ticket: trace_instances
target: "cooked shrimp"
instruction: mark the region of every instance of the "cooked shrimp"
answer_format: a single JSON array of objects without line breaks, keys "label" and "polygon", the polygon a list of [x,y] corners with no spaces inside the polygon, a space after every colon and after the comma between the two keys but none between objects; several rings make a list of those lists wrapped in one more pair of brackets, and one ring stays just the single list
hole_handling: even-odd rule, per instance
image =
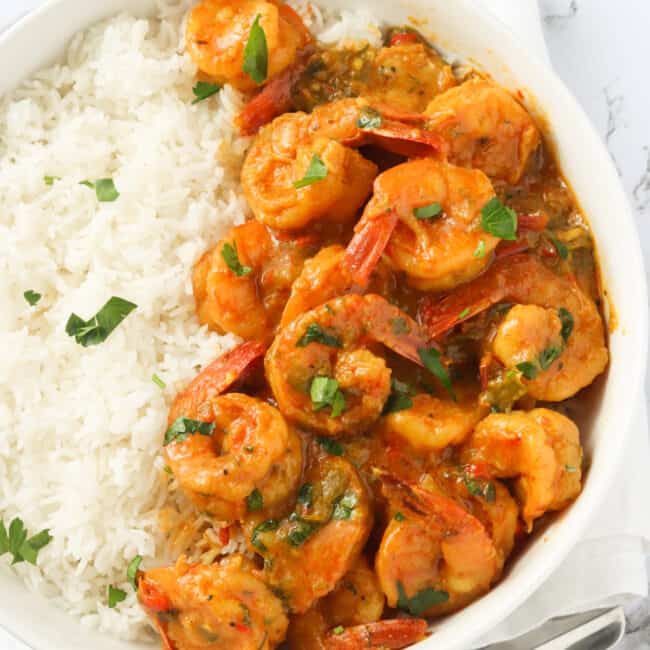
[{"label": "cooked shrimp", "polygon": [[287,638],[290,650],[322,650],[327,630],[340,626],[357,626],[379,621],[383,612],[385,599],[376,575],[364,557],[360,556],[333,591],[319,601],[309,610],[303,614],[291,617]]},{"label": "cooked shrimp", "polygon": [[[251,208],[257,219],[274,228],[291,230],[302,228],[315,221],[325,219],[336,222],[346,222],[354,216],[371,192],[372,182],[377,172],[377,167],[354,150],[330,138],[310,134],[307,129],[310,117],[300,112],[280,116],[261,130],[248,153],[242,169],[241,182]],[[305,178],[314,161],[318,163],[318,171],[302,188],[295,185]]]},{"label": "cooked shrimp", "polygon": [[219,332],[229,332],[246,339],[269,341],[273,336],[291,289],[292,283],[300,273],[304,262],[311,250],[309,246],[303,246],[300,241],[278,241],[263,224],[253,221],[232,229],[229,235],[203,256],[193,268],[193,285],[198,317],[200,322]]},{"label": "cooked shrimp", "polygon": [[364,648],[382,650],[406,648],[422,640],[427,636],[428,626],[427,620],[422,619],[404,618],[400,619],[385,620],[374,623],[356,626],[346,629],[340,633],[332,632],[326,636],[323,646],[324,650],[363,650]]},{"label": "cooked shrimp", "polygon": [[367,83],[367,91],[363,95],[371,102],[379,102],[399,110],[422,112],[433,98],[457,84],[451,67],[431,48],[419,43],[406,43],[380,49],[374,59],[370,76]]},{"label": "cooked shrimp", "polygon": [[534,520],[550,510],[561,510],[577,497],[581,488],[582,451],[578,428],[569,418],[548,409],[535,409],[529,412],[514,412],[507,414],[492,414],[480,423],[461,451],[461,460],[478,476],[514,478],[515,494],[521,506],[523,518],[530,531]]},{"label": "cooked shrimp", "polygon": [[[337,244],[322,249],[316,256],[306,262],[300,275],[293,284],[290,297],[283,312],[280,327],[284,327],[304,313],[334,298],[344,295],[352,290],[354,283],[348,272],[347,267],[343,264],[345,249]],[[383,295],[389,295],[393,287],[393,275],[386,265],[379,264],[369,286],[369,291]]]},{"label": "cooked shrimp", "polygon": [[258,578],[254,576],[252,563],[241,555],[232,555],[219,564],[205,565],[190,565],[182,555],[174,566],[158,568],[141,573],[138,578],[138,598],[161,633],[165,647],[171,650],[233,650],[273,650],[284,638],[288,624],[281,600]]},{"label": "cooked shrimp", "polygon": [[528,112],[507,91],[485,80],[473,79],[436,97],[424,112],[431,117],[429,128],[443,137],[450,148],[449,160],[456,165],[480,169],[491,178],[504,180],[512,184],[517,183],[523,174],[529,158],[541,142],[540,134]]},{"label": "cooked shrimp", "polygon": [[293,63],[299,50],[311,41],[311,35],[298,15],[285,3],[260,0],[203,0],[190,11],[186,32],[187,50],[200,71],[219,83],[229,83],[241,91],[253,90],[259,84],[244,71],[244,53],[253,25],[257,20],[266,38],[268,56],[267,69],[264,81],[280,73]]},{"label": "cooked shrimp", "polygon": [[390,440],[400,440],[419,452],[434,452],[441,451],[451,445],[459,445],[468,437],[485,414],[485,407],[480,406],[475,395],[468,395],[460,402],[444,400],[425,394],[413,396],[410,408],[391,413],[382,418],[378,429],[384,438]]},{"label": "cooked shrimp", "polygon": [[393,517],[384,533],[376,559],[376,570],[389,606],[406,609],[414,615],[430,617],[446,614],[461,608],[487,592],[498,575],[499,563],[493,541],[480,521],[449,497],[432,493],[420,487],[383,477],[385,491],[388,497],[392,513],[400,512],[400,518]]},{"label": "cooked shrimp", "polygon": [[[522,381],[531,396],[543,401],[563,401],[591,383],[607,366],[608,358],[602,318],[593,300],[584,293],[573,278],[556,274],[535,257],[528,255],[519,255],[497,260],[483,276],[461,287],[441,301],[425,303],[420,317],[434,340],[457,324],[501,302],[539,306],[544,310],[518,310],[502,325],[496,341],[495,352],[506,365],[525,362],[532,365],[533,371],[525,372]],[[547,343],[552,346],[537,358],[528,356]],[[558,321],[560,321],[560,340],[558,344]],[[512,347],[522,344],[520,352]],[[556,312],[558,319],[548,309]]]},{"label": "cooked shrimp", "polygon": [[[260,522],[252,528],[250,539],[252,549],[264,557],[264,567],[260,572],[261,577],[283,595],[291,611],[295,613],[302,613],[308,610],[316,600],[331,592],[356,561],[371,530],[373,518],[367,491],[354,467],[345,459],[332,456],[324,456],[308,466],[294,511],[287,517],[279,521],[273,519]],[[249,530],[254,525],[250,523],[246,525]]]},{"label": "cooked shrimp", "polygon": [[383,358],[378,356],[367,347],[372,342],[380,343],[416,363],[421,363],[418,351],[427,345],[418,325],[410,317],[378,295],[371,294],[364,296],[351,294],[330,301],[305,314],[280,331],[268,352],[265,360],[266,374],[279,408],[286,417],[299,424],[327,435],[336,435],[364,430],[378,418],[390,393],[391,372]]},{"label": "cooked shrimp", "polygon": [[[480,226],[482,209],[494,195],[492,184],[483,172],[455,167],[429,158],[407,162],[392,168],[378,176],[375,182],[373,196],[355,229],[356,234],[349,246],[346,261],[356,281],[362,285],[366,284],[368,275],[384,251],[390,264],[397,269],[405,272],[409,283],[417,289],[428,291],[439,291],[452,288],[477,276],[490,264],[493,252],[500,240],[482,230]],[[419,210],[429,208],[435,212],[431,218],[418,217]],[[481,257],[475,254],[480,245],[484,249]]]},{"label": "cooked shrimp", "polygon": [[[208,399],[196,412],[184,412],[175,420],[170,420],[170,428],[166,436],[165,456],[168,464],[183,490],[198,507],[226,520],[240,520],[251,508],[249,497],[256,499],[255,510],[263,508],[265,512],[273,513],[295,489],[299,480],[302,464],[302,452],[300,438],[287,424],[279,411],[261,400],[243,394],[231,393]],[[192,422],[197,416],[201,418],[199,422],[213,425],[192,434],[185,423],[188,417]],[[176,405],[171,412],[178,414],[179,410]]]}]

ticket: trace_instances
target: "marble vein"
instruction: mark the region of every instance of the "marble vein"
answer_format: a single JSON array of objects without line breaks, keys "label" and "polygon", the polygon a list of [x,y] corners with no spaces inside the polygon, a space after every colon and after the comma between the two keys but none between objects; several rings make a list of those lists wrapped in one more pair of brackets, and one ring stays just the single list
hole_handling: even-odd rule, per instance
[{"label": "marble vein", "polygon": [[636,208],[641,212],[645,212],[648,207],[650,207],[650,147],[645,145],[644,149],[646,156],[646,167],[638,182],[633,189],[633,195],[636,204]]},{"label": "marble vein", "polygon": [[616,156],[612,150],[612,140],[620,128],[620,119],[623,113],[625,104],[625,97],[621,94],[613,94],[612,89],[617,83],[619,79],[616,79],[603,88],[603,93],[605,97],[607,109],[607,129],[605,135],[605,142],[618,173],[622,178],[622,171]]}]

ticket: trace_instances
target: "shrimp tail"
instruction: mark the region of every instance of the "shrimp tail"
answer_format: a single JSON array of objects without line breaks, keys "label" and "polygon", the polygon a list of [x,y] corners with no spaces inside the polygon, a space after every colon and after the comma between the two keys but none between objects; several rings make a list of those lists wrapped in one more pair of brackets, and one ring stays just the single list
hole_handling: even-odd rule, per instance
[{"label": "shrimp tail", "polygon": [[206,403],[212,398],[222,394],[250,377],[262,362],[266,349],[263,344],[253,341],[249,341],[241,344],[217,359],[204,369],[177,397],[170,410],[169,419],[170,425],[178,417],[188,412],[192,412],[197,409],[188,407]]},{"label": "shrimp tail", "polygon": [[343,260],[343,266],[349,273],[354,284],[364,289],[367,287],[371,276],[383,254],[399,219],[397,210],[391,210],[373,219],[368,219],[353,237],[345,253]]},{"label": "shrimp tail", "polygon": [[404,618],[400,619],[385,620],[349,628],[339,634],[329,633],[324,640],[324,650],[361,650],[365,648],[374,649],[393,649],[398,650],[409,646],[427,637],[428,622],[423,619],[416,619]]},{"label": "shrimp tail", "polygon": [[282,73],[271,79],[262,90],[249,101],[238,116],[236,122],[242,136],[251,136],[256,134],[261,127],[269,123],[276,117],[293,109],[291,96],[294,85],[305,69],[309,58],[314,50],[313,45],[308,45],[299,53],[295,63]]}]

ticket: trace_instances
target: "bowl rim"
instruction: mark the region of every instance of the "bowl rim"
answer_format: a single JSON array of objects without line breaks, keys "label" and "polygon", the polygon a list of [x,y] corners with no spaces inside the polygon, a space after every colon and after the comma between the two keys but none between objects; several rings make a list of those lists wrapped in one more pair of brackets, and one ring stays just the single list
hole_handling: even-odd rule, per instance
[{"label": "bowl rim", "polygon": [[[618,444],[610,446],[607,464],[600,469],[598,479],[586,483],[580,496],[562,518],[567,520],[561,535],[557,535],[549,541],[544,553],[533,566],[526,568],[516,581],[506,576],[487,595],[453,616],[457,623],[452,629],[437,630],[435,622],[432,636],[412,647],[423,648],[443,647],[449,649],[465,647],[509,615],[527,599],[560,564],[576,545],[601,505],[619,470],[635,413],[634,409],[622,408],[618,414]],[[634,245],[626,252],[629,266],[636,272],[633,288],[641,307],[631,336],[638,350],[634,363],[628,370],[627,379],[633,404],[643,396],[648,347],[648,296],[642,251],[636,223],[628,200],[609,154],[589,118],[554,70],[538,55],[529,51],[524,43],[507,26],[474,0],[454,0],[460,11],[489,26],[490,32],[504,41],[509,49],[516,50],[532,69],[532,75],[542,84],[552,87],[558,101],[569,108],[567,112],[578,119],[590,152],[598,158],[597,163],[599,170],[613,180],[616,194],[614,201],[622,208],[617,216],[634,241]],[[52,12],[71,11],[76,0],[45,0],[40,6],[23,16],[0,34],[0,53],[17,34],[33,29]],[[8,619],[0,607],[0,624],[11,634],[37,648],[43,638],[24,629],[19,632],[12,631],[14,621]],[[478,608],[491,609],[492,617],[476,616]],[[317,3],[331,4],[333,0],[316,0]],[[2,96],[11,91],[10,87],[0,91]],[[112,10],[104,13],[108,16],[118,13]],[[504,586],[508,598],[498,601],[504,594]],[[533,92],[534,102],[538,101]]]}]

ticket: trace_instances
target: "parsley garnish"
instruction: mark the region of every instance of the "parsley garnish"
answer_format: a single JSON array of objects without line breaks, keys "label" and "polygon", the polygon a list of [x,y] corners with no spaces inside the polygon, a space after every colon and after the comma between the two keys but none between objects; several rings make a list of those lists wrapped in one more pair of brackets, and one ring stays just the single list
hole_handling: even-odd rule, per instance
[{"label": "parsley garnish", "polygon": [[377,110],[371,107],[364,107],[361,111],[360,115],[357,121],[357,127],[361,129],[379,129],[382,125],[383,121],[381,113]]},{"label": "parsley garnish", "polygon": [[132,586],[136,592],[138,588],[136,579],[138,571],[143,559],[141,555],[136,555],[129,564],[127,568],[127,578],[129,582]]},{"label": "parsley garnish", "polygon": [[391,379],[391,392],[385,405],[383,412],[385,414],[402,411],[411,408],[413,405],[412,396],[415,392],[412,387],[405,383],[395,379]]},{"label": "parsley garnish", "polygon": [[287,539],[292,546],[297,547],[301,545],[317,530],[317,526],[305,521],[299,519],[295,516],[290,530],[287,535]]},{"label": "parsley garnish", "polygon": [[26,561],[31,564],[35,565],[39,551],[49,543],[52,538],[49,533],[49,529],[45,529],[30,538],[22,520],[16,517],[11,522],[7,531],[4,522],[0,519],[0,556],[9,553],[12,555],[12,564],[17,564]]},{"label": "parsley garnish", "polygon": [[403,584],[397,580],[398,599],[397,604],[398,608],[408,612],[414,616],[419,616],[435,605],[442,604],[449,600],[449,594],[444,591],[438,591],[431,588],[427,588],[420,591],[411,598],[407,597]]},{"label": "parsley garnish", "polygon": [[155,372],[152,376],[152,381],[162,390],[166,389],[166,384]]},{"label": "parsley garnish", "polygon": [[305,347],[312,342],[316,342],[328,346],[338,348],[342,348],[342,343],[339,338],[324,331],[318,323],[311,323],[308,327],[305,333],[296,344],[296,347]]},{"label": "parsley garnish", "polygon": [[314,154],[307,169],[303,178],[293,183],[293,186],[297,189],[303,188],[323,180],[327,177],[328,170],[325,164],[318,154]]},{"label": "parsley garnish", "polygon": [[107,302],[91,320],[86,321],[73,313],[68,320],[66,326],[66,333],[70,336],[75,338],[76,342],[84,347],[96,345],[104,342],[114,330],[132,311],[136,309],[137,305],[119,297],[112,297]]},{"label": "parsley garnish", "polygon": [[416,218],[421,220],[430,219],[440,216],[442,212],[442,208],[441,203],[435,202],[428,205],[416,208],[413,211],[413,213]]},{"label": "parsley garnish", "polygon": [[259,490],[256,487],[246,499],[247,508],[248,512],[257,512],[263,509],[264,503],[263,496]]},{"label": "parsley garnish", "polygon": [[41,300],[42,296],[41,294],[36,292],[32,290],[28,290],[24,292],[23,296],[30,306],[34,306]]},{"label": "parsley garnish", "polygon": [[339,625],[332,630],[333,634],[338,636],[343,634],[344,632],[344,627],[340,625]]},{"label": "parsley garnish", "polygon": [[173,442],[178,443],[185,441],[190,434],[199,434],[205,436],[210,436],[213,432],[215,428],[215,423],[199,421],[184,417],[179,417],[166,432],[164,438],[164,444],[165,446]]},{"label": "parsley garnish", "polygon": [[562,327],[561,328],[561,336],[565,342],[569,339],[574,327],[574,319],[570,311],[563,307],[558,310],[558,315],[560,319]]},{"label": "parsley garnish", "polygon": [[538,366],[534,362],[530,362],[522,362],[516,365],[517,369],[522,373],[525,378],[529,380],[533,380],[537,377],[538,373]]},{"label": "parsley garnish", "polygon": [[485,242],[484,240],[480,240],[473,254],[474,259],[475,258],[480,259],[484,257],[486,253],[486,249]]},{"label": "parsley garnish", "polygon": [[550,236],[550,238],[560,258],[564,260],[568,259],[569,251],[566,245],[561,241],[555,237]]},{"label": "parsley garnish", "polygon": [[113,585],[109,585],[108,590],[108,608],[115,608],[117,604],[125,600],[127,595],[125,591],[115,587]]},{"label": "parsley garnish", "polygon": [[331,417],[335,418],[340,416],[344,411],[346,406],[345,397],[339,387],[339,382],[335,379],[327,377],[315,377],[312,381],[310,391],[313,409],[317,411],[329,406],[331,407]]},{"label": "parsley garnish", "polygon": [[350,492],[345,494],[336,501],[334,507],[332,514],[332,520],[349,520],[357,504],[357,496],[353,493]]},{"label": "parsley garnish", "polygon": [[278,520],[270,519],[261,523],[254,528],[251,538],[251,544],[260,551],[266,551],[267,547],[259,540],[259,534],[278,530],[279,525]]},{"label": "parsley garnish", "polygon": [[487,502],[492,503],[496,500],[496,489],[493,483],[489,481],[480,481],[464,475],[464,483],[469,493],[475,496],[483,497]]},{"label": "parsley garnish", "polygon": [[540,353],[538,360],[539,360],[539,364],[542,370],[547,370],[557,358],[561,355],[562,351],[561,347],[550,347]]},{"label": "parsley garnish", "polygon": [[258,13],[251,27],[248,40],[244,50],[244,58],[242,70],[251,77],[256,84],[259,85],[266,81],[268,74],[268,48],[266,36],[264,30],[260,24],[261,15]]},{"label": "parsley garnish", "polygon": [[94,182],[87,180],[80,182],[80,184],[95,190],[97,198],[100,202],[114,202],[120,195],[115,186],[114,181],[110,178],[103,178],[105,179],[100,179]]},{"label": "parsley garnish", "polygon": [[393,517],[395,521],[401,522],[405,520],[407,518],[399,511],[395,513],[394,517]]},{"label": "parsley garnish", "polygon": [[512,241],[516,240],[517,227],[518,223],[517,215],[515,211],[505,206],[498,197],[494,197],[481,209],[481,226],[484,231],[494,236],[505,240]]},{"label": "parsley garnish", "polygon": [[44,177],[44,183],[48,186],[52,186],[56,181],[60,181],[62,177],[47,175],[45,176]]},{"label": "parsley garnish", "polygon": [[221,255],[229,268],[237,277],[242,277],[251,273],[253,269],[250,267],[242,265],[239,259],[236,244],[225,243],[221,250]]},{"label": "parsley garnish", "polygon": [[464,309],[459,313],[458,318],[459,319],[461,320],[467,317],[470,313],[470,307],[469,309],[468,307]]},{"label": "parsley garnish", "polygon": [[342,445],[337,441],[330,438],[323,437],[319,437],[318,440],[319,443],[324,450],[331,455],[336,456],[342,456],[344,453],[344,449]]},{"label": "parsley garnish", "polygon": [[306,483],[301,486],[297,498],[297,502],[305,506],[305,507],[309,507],[312,505],[313,497],[313,492],[314,486],[310,483]]},{"label": "parsley garnish", "polygon": [[454,401],[458,401],[454,392],[449,374],[447,370],[443,365],[441,361],[442,354],[434,348],[427,349],[423,348],[418,351],[419,356],[426,368],[440,381],[447,392]]},{"label": "parsley garnish", "polygon": [[192,104],[196,104],[214,95],[220,91],[222,87],[220,85],[207,82],[203,81],[198,81],[192,90],[195,98]]},{"label": "parsley garnish", "polygon": [[577,472],[578,470],[578,468],[574,466],[566,465],[565,466],[565,471],[569,473]]}]

